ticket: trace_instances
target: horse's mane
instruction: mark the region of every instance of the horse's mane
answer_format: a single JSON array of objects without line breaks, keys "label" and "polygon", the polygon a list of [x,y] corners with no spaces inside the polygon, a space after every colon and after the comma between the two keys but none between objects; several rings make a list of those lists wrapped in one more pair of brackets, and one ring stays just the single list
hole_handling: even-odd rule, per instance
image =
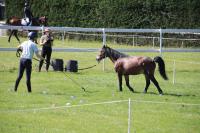
[{"label": "horse's mane", "polygon": [[129,57],[129,55],[127,55],[118,51],[111,48],[107,46],[106,47],[106,48],[111,56],[116,59],[125,57]]}]

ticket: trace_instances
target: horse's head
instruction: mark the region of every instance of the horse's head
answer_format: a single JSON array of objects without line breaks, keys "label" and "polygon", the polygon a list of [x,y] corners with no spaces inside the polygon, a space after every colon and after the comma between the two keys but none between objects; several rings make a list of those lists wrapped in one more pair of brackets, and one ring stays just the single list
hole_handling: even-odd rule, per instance
[{"label": "horse's head", "polygon": [[99,62],[103,59],[107,57],[109,47],[108,47],[104,45],[99,51],[99,53],[96,58],[97,61]]},{"label": "horse's head", "polygon": [[43,16],[39,18],[39,23],[42,25],[47,26],[47,22],[48,18],[45,16]]}]

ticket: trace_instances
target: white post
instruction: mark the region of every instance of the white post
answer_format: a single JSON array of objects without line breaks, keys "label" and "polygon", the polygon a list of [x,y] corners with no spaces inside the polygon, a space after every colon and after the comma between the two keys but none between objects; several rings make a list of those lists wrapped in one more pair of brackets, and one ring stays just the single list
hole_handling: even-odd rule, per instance
[{"label": "white post", "polygon": [[155,37],[153,37],[153,49],[155,45]]},{"label": "white post", "polygon": [[162,56],[162,29],[160,27],[160,56]]},{"label": "white post", "polygon": [[42,25],[42,35],[44,32],[44,25]]},{"label": "white post", "polygon": [[174,59],[173,68],[173,84],[175,84],[175,77],[176,71],[176,67],[175,64],[176,66],[175,61]]},{"label": "white post", "polygon": [[65,39],[64,40],[65,36],[65,30],[62,35],[62,41],[64,45],[64,41]]},{"label": "white post", "polygon": [[182,43],[181,47],[183,48],[184,42],[183,44],[183,40],[182,39]]},{"label": "white post", "polygon": [[131,123],[131,99],[129,97],[128,104],[128,133],[130,133]]},{"label": "white post", "polygon": [[133,46],[135,46],[135,38],[133,34]]},{"label": "white post", "polygon": [[[103,34],[103,46],[106,46],[106,35],[104,27],[102,30]],[[105,71],[105,59],[103,59],[103,71]]]}]

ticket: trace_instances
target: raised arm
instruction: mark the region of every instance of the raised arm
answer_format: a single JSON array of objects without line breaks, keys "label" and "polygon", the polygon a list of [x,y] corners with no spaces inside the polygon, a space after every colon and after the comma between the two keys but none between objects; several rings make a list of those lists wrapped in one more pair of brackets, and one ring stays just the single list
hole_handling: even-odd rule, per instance
[{"label": "raised arm", "polygon": [[40,45],[42,45],[42,46],[47,42],[45,38],[43,37],[41,37],[40,40]]}]

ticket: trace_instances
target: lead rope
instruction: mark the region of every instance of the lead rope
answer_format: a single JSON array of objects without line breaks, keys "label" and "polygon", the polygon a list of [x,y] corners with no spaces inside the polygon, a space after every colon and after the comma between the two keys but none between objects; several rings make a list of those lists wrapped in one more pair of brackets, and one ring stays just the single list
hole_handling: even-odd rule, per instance
[{"label": "lead rope", "polygon": [[[84,91],[86,91],[84,87],[82,86],[76,81],[64,72],[62,71],[63,74],[69,78],[72,82],[78,86]],[[16,56],[19,57],[20,57],[22,50],[23,49],[18,48],[16,52]],[[92,68],[96,66],[97,65],[95,65],[85,68],[80,69],[78,70],[83,70]],[[35,58],[33,58],[34,60],[39,61],[41,61]],[[53,66],[51,63],[49,64],[52,66]],[[47,63],[45,62],[44,62],[45,64]]]}]

